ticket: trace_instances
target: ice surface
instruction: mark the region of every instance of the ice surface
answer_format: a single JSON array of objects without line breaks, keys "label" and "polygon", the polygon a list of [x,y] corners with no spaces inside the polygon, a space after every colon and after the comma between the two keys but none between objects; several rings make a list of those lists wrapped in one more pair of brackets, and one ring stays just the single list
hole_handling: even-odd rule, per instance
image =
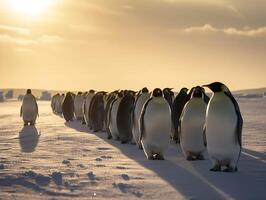
[{"label": "ice surface", "polygon": [[28,127],[24,128],[22,120],[19,116],[21,102],[12,101],[0,104],[0,199],[125,199],[218,199],[266,199],[266,98],[260,98],[255,100],[243,99],[238,99],[244,120],[243,141],[243,150],[238,167],[239,171],[235,173],[217,173],[208,171],[211,166],[210,160],[189,162],[185,160],[178,145],[172,143],[167,153],[165,161],[153,161],[147,160],[143,152],[134,145],[126,144],[122,145],[117,141],[106,139],[106,133],[90,133],[87,127],[76,121],[65,123],[62,118],[52,113],[49,102],[39,101],[40,118],[38,118],[36,127]]}]

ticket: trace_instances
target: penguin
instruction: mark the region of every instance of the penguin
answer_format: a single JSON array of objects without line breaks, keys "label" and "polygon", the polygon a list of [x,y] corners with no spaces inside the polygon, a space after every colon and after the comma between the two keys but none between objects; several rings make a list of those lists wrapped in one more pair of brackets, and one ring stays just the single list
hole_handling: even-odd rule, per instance
[{"label": "penguin", "polygon": [[66,122],[72,121],[74,116],[74,101],[71,93],[69,91],[65,96],[65,97],[62,103],[62,113],[64,118]]},{"label": "penguin", "polygon": [[169,104],[171,109],[172,109],[173,101],[174,92],[171,90],[174,88],[164,88],[163,91],[164,98],[166,99]]},{"label": "penguin", "polygon": [[186,88],[182,88],[174,100],[172,110],[171,116],[173,125],[173,129],[171,137],[176,143],[178,143],[180,142],[179,138],[179,134],[178,130],[180,118],[181,114],[182,114],[183,108],[187,102],[188,102],[190,98],[188,94],[187,95],[188,89]]},{"label": "penguin", "polygon": [[180,119],[180,143],[183,153],[187,160],[204,160],[203,152],[205,151],[204,132],[204,127],[205,123],[206,115],[207,104],[204,99],[204,93],[201,87],[197,86],[193,90],[191,98],[185,105],[182,113]]},{"label": "penguin", "polygon": [[60,95],[58,92],[57,94],[53,96],[51,103],[51,106],[54,113],[57,114],[57,108],[58,100],[60,96]]},{"label": "penguin", "polygon": [[35,125],[36,119],[38,115],[38,105],[35,97],[32,93],[30,89],[28,89],[25,96],[24,95],[23,101],[20,112],[20,117],[22,117],[24,122],[24,126],[28,125],[29,122],[30,124],[31,125]]},{"label": "penguin", "polygon": [[116,99],[116,94],[117,96],[118,91],[113,91],[115,92],[112,92],[108,95],[107,100],[106,107],[105,105],[104,118],[104,123],[106,128],[107,138],[108,139],[112,139],[112,137],[109,127],[110,115],[111,105],[112,105],[114,100]]},{"label": "penguin", "polygon": [[83,115],[82,108],[84,100],[84,98],[82,94],[82,92],[78,92],[78,93],[74,100],[74,112],[75,116],[78,121],[82,121],[83,119]]},{"label": "penguin", "polygon": [[239,158],[241,153],[242,145],[242,134],[243,120],[238,103],[233,96],[227,86],[219,82],[215,82],[208,85],[202,86],[209,88],[213,93],[207,107],[206,118],[206,130],[207,150],[211,161],[213,166],[209,171],[221,171],[223,166],[223,172],[232,172],[237,171],[237,166]]},{"label": "penguin", "polygon": [[109,122],[108,126],[113,139],[115,140],[119,140],[119,134],[117,126],[117,116],[118,108],[123,96],[123,91],[120,91],[117,95],[116,99],[114,100],[110,106],[109,118]]},{"label": "penguin", "polygon": [[153,90],[152,97],[145,103],[141,113],[140,122],[140,140],[145,154],[148,160],[164,160],[165,153],[170,144],[171,120],[171,112],[169,104],[163,96],[162,90],[158,88]]},{"label": "penguin", "polygon": [[139,121],[141,114],[142,109],[145,103],[150,97],[149,91],[146,87],[141,90],[140,91],[137,96],[135,102],[132,119],[133,122],[132,129],[133,138],[136,144],[139,149],[143,149],[142,148],[140,140],[140,125]]},{"label": "penguin", "polygon": [[89,119],[89,111],[91,103],[91,101],[93,97],[95,94],[95,90],[90,90],[88,94],[86,95],[83,105],[83,115],[85,122],[87,126],[91,127],[91,125]]},{"label": "penguin", "polygon": [[93,97],[91,101],[89,112],[89,117],[91,125],[92,130],[95,132],[102,131],[103,127],[104,119],[104,92],[97,92]]},{"label": "penguin", "polygon": [[117,117],[116,119],[119,136],[120,140],[122,144],[129,143],[131,142],[133,137],[132,132],[132,113],[134,106],[135,99],[134,97],[134,93],[131,91],[126,91],[118,107],[117,113]]}]

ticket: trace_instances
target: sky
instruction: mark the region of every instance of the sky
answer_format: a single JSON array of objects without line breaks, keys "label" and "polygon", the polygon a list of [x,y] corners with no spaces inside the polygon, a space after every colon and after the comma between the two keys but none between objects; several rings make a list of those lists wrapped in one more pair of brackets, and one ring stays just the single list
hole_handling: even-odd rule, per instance
[{"label": "sky", "polygon": [[121,0],[0,0],[0,88],[25,88],[67,90],[88,90],[92,88],[98,90],[131,89],[137,90],[145,86],[151,89],[158,87],[173,87],[176,91],[183,87],[190,87],[217,81],[223,82],[232,90],[266,87],[266,0]]}]

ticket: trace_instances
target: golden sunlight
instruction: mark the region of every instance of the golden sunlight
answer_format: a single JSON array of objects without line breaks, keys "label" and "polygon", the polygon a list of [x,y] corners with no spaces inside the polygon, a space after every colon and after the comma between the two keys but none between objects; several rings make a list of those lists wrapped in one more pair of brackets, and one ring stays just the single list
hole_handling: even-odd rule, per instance
[{"label": "golden sunlight", "polygon": [[9,7],[22,14],[30,15],[35,16],[40,14],[46,11],[49,5],[50,5],[55,1],[53,0],[8,0],[8,3]]}]

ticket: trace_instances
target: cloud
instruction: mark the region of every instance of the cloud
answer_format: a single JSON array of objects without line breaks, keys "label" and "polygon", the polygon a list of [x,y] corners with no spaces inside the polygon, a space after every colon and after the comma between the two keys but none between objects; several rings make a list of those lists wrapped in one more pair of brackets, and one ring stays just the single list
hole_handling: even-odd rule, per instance
[{"label": "cloud", "polygon": [[234,36],[253,37],[261,37],[266,36],[266,26],[262,27],[254,28],[254,29],[247,27],[240,29],[232,27],[226,28],[217,28],[209,24],[204,24],[206,25],[200,26],[189,27],[179,30],[180,33],[180,31],[184,33],[189,34],[197,33],[201,34],[206,33],[204,34],[213,33],[221,33],[230,36]]},{"label": "cloud", "polygon": [[220,31],[209,24],[205,24],[206,25],[202,26],[189,27],[182,30],[186,33],[193,33],[198,32],[202,33],[215,32]]},{"label": "cloud", "polygon": [[134,9],[134,6],[130,5],[121,5],[120,8],[128,10],[130,10]]},{"label": "cloud", "polygon": [[56,44],[61,43],[65,40],[63,38],[58,36],[52,35],[44,35],[42,36],[41,36],[39,40],[41,43],[50,44]]},{"label": "cloud", "polygon": [[3,32],[8,33],[14,33],[22,35],[30,35],[31,33],[32,32],[28,29],[19,27],[4,25],[1,25],[0,23],[0,32],[3,33]]},{"label": "cloud", "polygon": [[7,44],[13,44],[19,46],[33,46],[38,45],[38,42],[34,40],[29,39],[25,39],[13,37],[8,35],[0,35],[0,43]]}]

